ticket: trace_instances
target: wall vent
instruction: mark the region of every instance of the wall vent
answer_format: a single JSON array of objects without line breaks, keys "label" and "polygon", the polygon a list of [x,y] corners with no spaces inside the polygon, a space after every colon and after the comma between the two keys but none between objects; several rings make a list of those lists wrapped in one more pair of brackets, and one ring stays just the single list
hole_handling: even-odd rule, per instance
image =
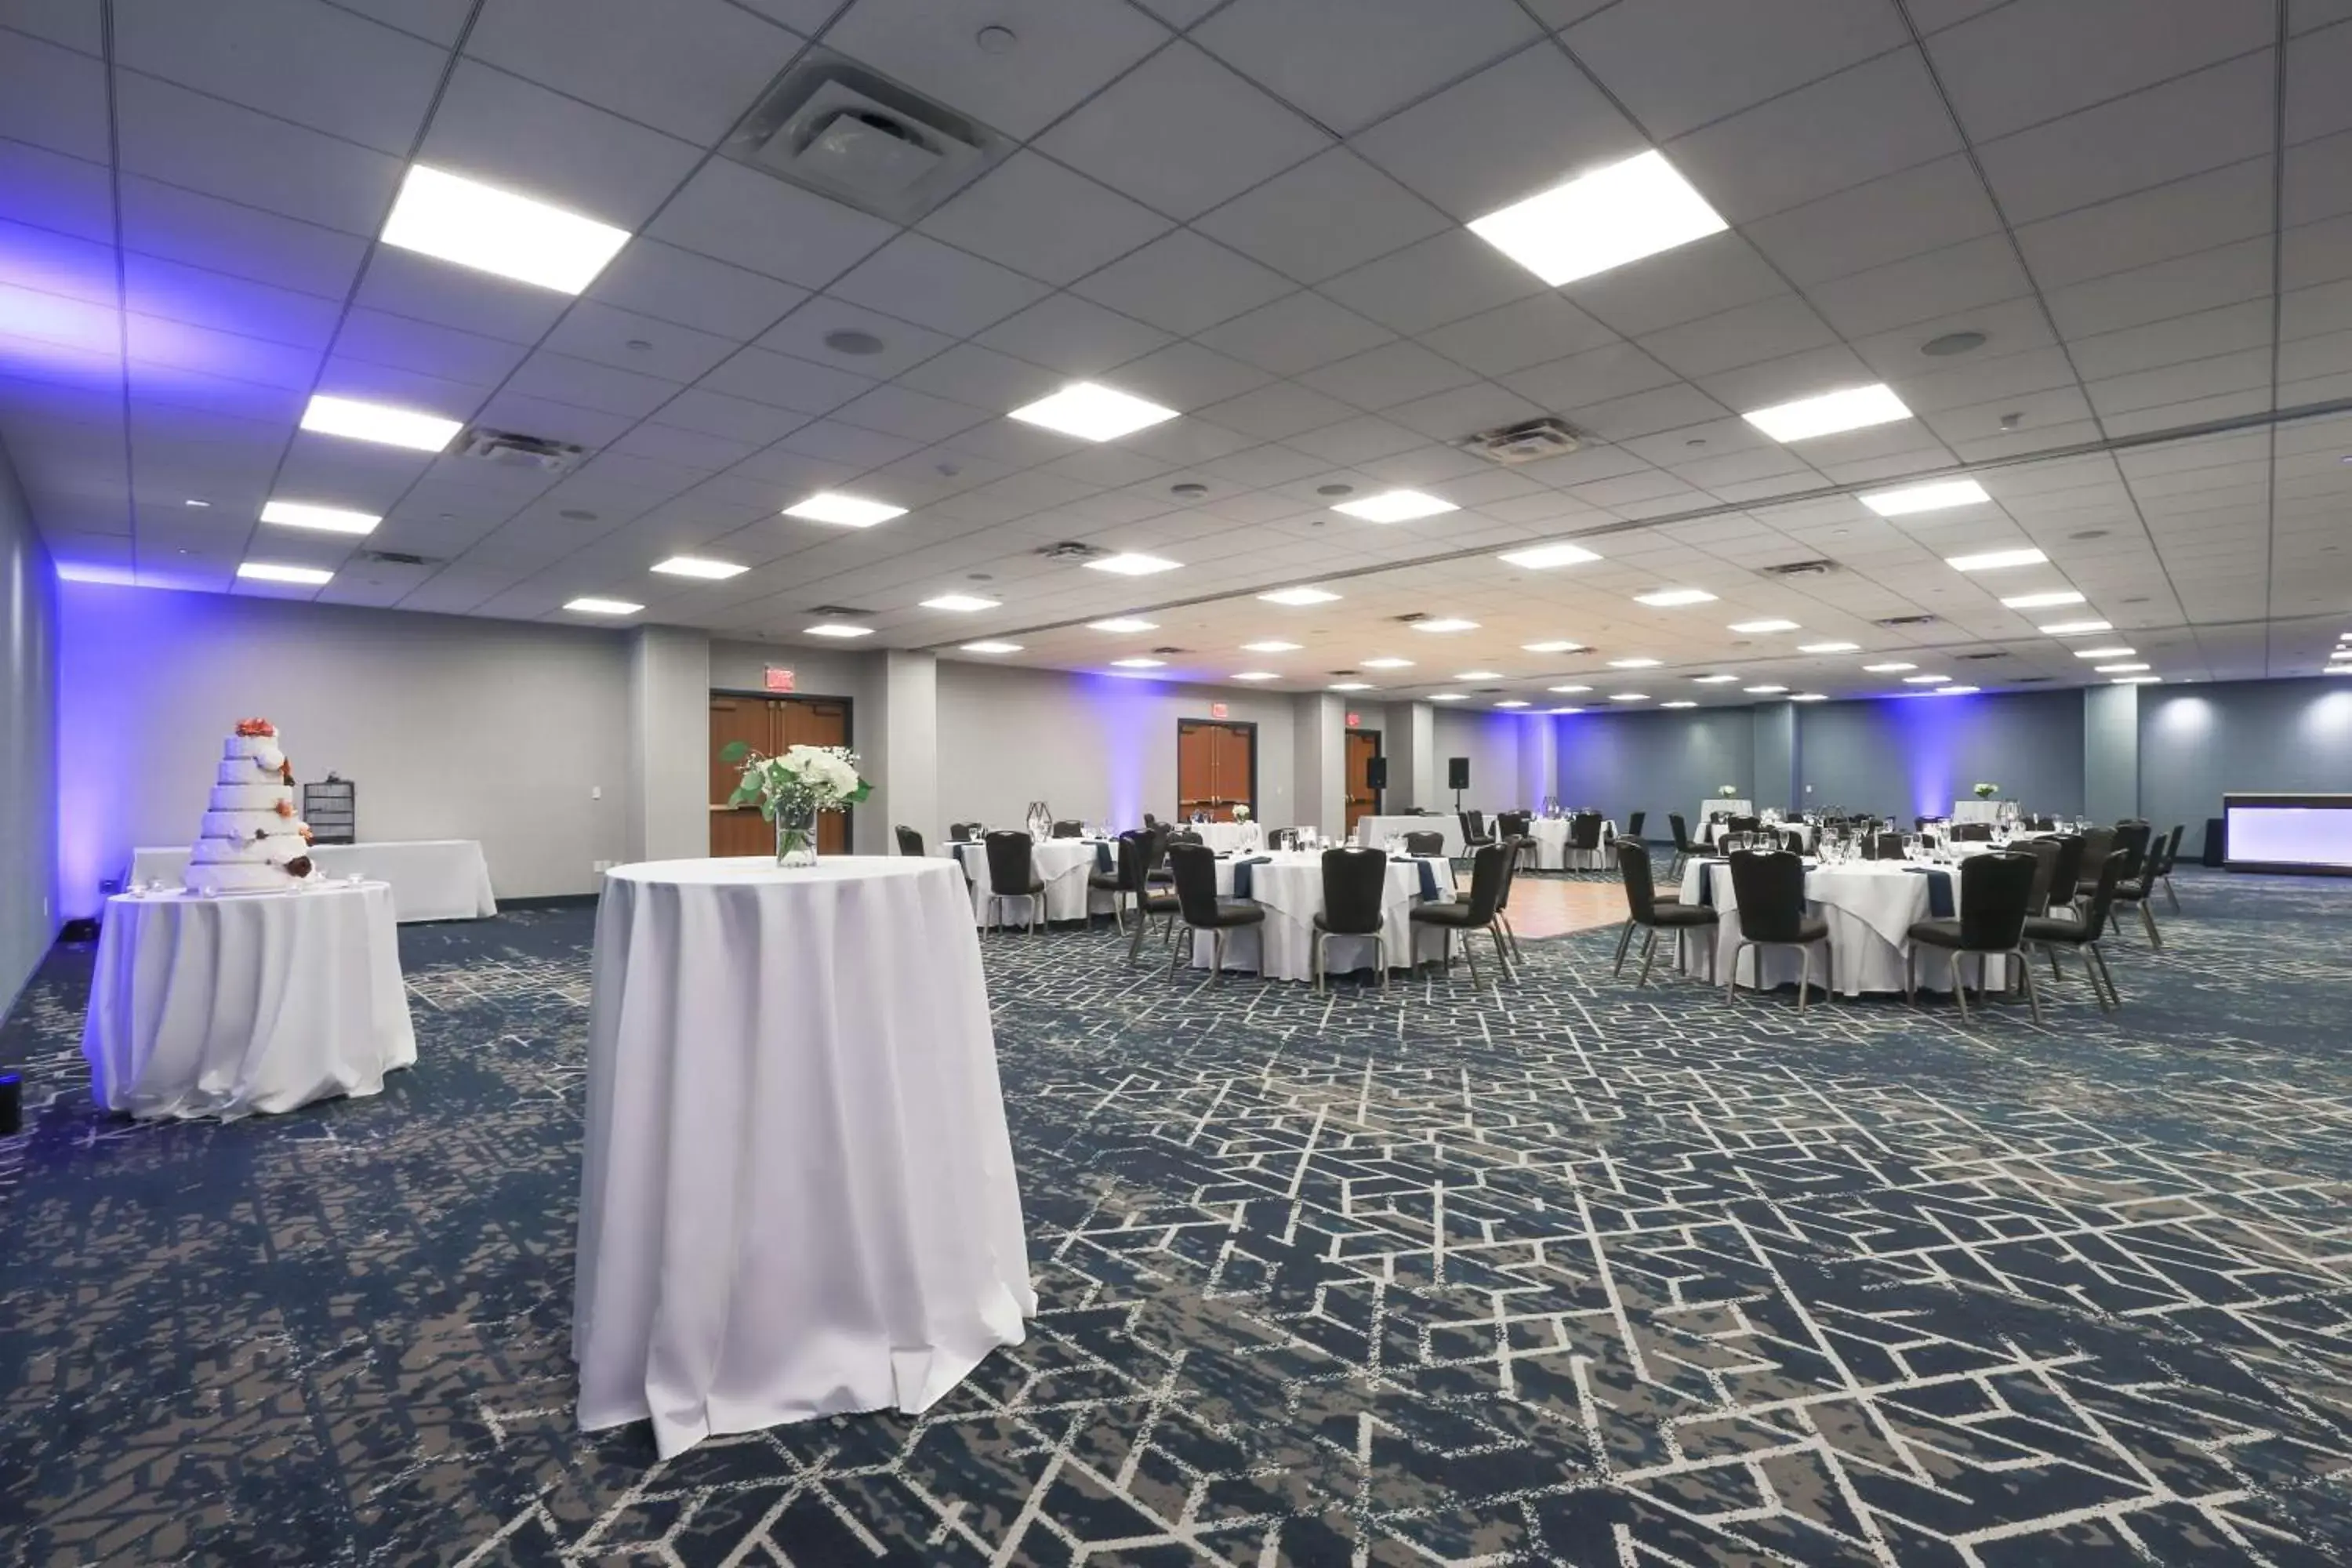
[{"label": "wall vent", "polygon": [[1457,447],[1504,466],[1517,465],[1574,453],[1583,446],[1586,437],[1562,419],[1548,416],[1470,434],[1451,443]]},{"label": "wall vent", "polygon": [[719,149],[725,156],[895,223],[909,224],[928,214],[1009,153],[1013,144],[997,133],[925,95],[836,54],[815,49],[782,74]]},{"label": "wall vent", "polygon": [[551,477],[568,473],[577,467],[585,452],[577,445],[476,426],[461,433],[455,455],[493,463],[502,467],[533,470]]},{"label": "wall vent", "polygon": [[1764,567],[1759,570],[1759,574],[1785,578],[1822,576],[1843,570],[1839,563],[1828,559],[1811,559],[1776,564]]}]

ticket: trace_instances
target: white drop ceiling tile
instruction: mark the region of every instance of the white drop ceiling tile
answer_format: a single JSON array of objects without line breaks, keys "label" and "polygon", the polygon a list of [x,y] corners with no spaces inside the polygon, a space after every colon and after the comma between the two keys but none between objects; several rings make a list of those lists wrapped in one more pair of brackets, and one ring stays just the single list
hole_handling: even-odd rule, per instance
[{"label": "white drop ceiling tile", "polygon": [[969,342],[959,344],[898,376],[898,384],[999,414],[1027,405],[1052,393],[1064,384],[1064,377],[1032,363]]},{"label": "white drop ceiling tile", "polygon": [[317,348],[304,348],[133,314],[123,317],[124,349],[133,366],[169,367],[290,392],[308,393],[323,355]]},{"label": "white drop ceiling tile", "polygon": [[21,142],[0,140],[0,219],[37,225],[47,230],[110,246],[115,234],[109,173],[104,167]]},{"label": "white drop ceiling tile", "polygon": [[10,35],[5,47],[0,47],[0,135],[103,165],[110,161],[106,71],[100,62],[90,56],[19,35]]},{"label": "white drop ceiling tile", "polygon": [[2290,145],[2352,129],[2352,107],[2346,104],[2345,82],[2352,74],[2352,26],[2341,23],[2292,38],[2288,46],[2285,79],[2284,139]]},{"label": "white drop ceiling tile", "polygon": [[511,72],[701,146],[716,144],[801,45],[794,34],[719,0],[666,0],[657,7],[620,0],[487,0],[466,41],[467,53]]},{"label": "white drop ceiling tile", "polygon": [[[484,390],[503,382],[529,352],[525,346],[362,307],[347,313],[334,344],[337,356],[423,374]],[[320,390],[331,393],[337,388],[322,382]]]},{"label": "white drop ceiling tile", "polygon": [[[1433,26],[1427,7],[1417,0],[1238,0],[1194,28],[1190,36],[1242,74],[1345,135],[1540,36],[1537,26],[1510,0],[1451,0],[1441,26]],[[1336,37],[1347,39],[1346,48],[1332,47]]]},{"label": "white drop ceiling tile", "polygon": [[687,249],[808,289],[822,289],[889,240],[894,227],[887,222],[724,159],[713,158],[700,166],[646,231]]},{"label": "white drop ceiling tile", "polygon": [[2018,261],[2008,237],[1998,233],[1810,288],[1807,294],[1839,332],[1853,340],[1908,324],[2029,297],[2033,286]]},{"label": "white drop ceiling tile", "polygon": [[[1849,347],[1838,343],[1696,378],[1698,386],[1729,410],[1745,412],[1834,390],[1869,384],[1878,379]],[[1799,445],[1800,456],[1811,456],[1802,443]]]},{"label": "white drop ceiling tile", "polygon": [[327,359],[318,373],[319,392],[374,402],[464,422],[492,391],[494,384],[457,382],[425,372],[379,363],[352,356],[341,348]]},{"label": "white drop ceiling tile", "polygon": [[941,446],[992,462],[1010,470],[1023,469],[1066,456],[1076,447],[1076,438],[1022,421],[1001,417],[954,437]]},{"label": "white drop ceiling tile", "polygon": [[1197,334],[1199,342],[1220,352],[1280,375],[1293,375],[1351,357],[1377,345],[1393,341],[1392,332],[1310,290],[1299,290]]},{"label": "white drop ceiling tile", "polygon": [[2145,324],[2268,295],[2273,282],[2272,241],[2264,236],[2105,276],[2043,293],[2052,318],[2067,336],[2079,337]]},{"label": "white drop ceiling tile", "polygon": [[2000,218],[1969,160],[1957,154],[1871,181],[1744,226],[1743,232],[1760,252],[1801,287],[1864,271],[1999,231]]},{"label": "white drop ceiling tile", "polygon": [[1292,438],[1284,444],[1330,464],[1347,466],[1411,450],[1422,445],[1423,438],[1412,431],[1376,416],[1367,416]]},{"label": "white drop ceiling tile", "polygon": [[835,281],[828,292],[839,298],[909,319],[934,330],[960,337],[971,335],[1050,294],[1048,287],[983,259],[915,233],[906,231]]},{"label": "white drop ceiling tile", "polygon": [[1464,228],[1438,235],[1326,281],[1319,289],[1338,301],[1398,331],[1412,335],[1544,291],[1540,280]]},{"label": "white drop ceiling tile", "polygon": [[1927,414],[2030,393],[2042,392],[2074,385],[2077,380],[2070,362],[2061,348],[2051,346],[1987,358],[1965,356],[1949,369],[1927,369],[1940,362],[1915,357],[1918,371],[1906,373],[1890,368],[1884,373],[1888,384],[1915,414]]},{"label": "white drop ceiling tile", "polygon": [[[2352,374],[2352,330],[2286,342],[2281,345],[2278,375],[2284,388]],[[2311,396],[2298,396],[2294,402],[2318,401]]]},{"label": "white drop ceiling tile", "polygon": [[499,392],[478,412],[477,421],[495,428],[577,444],[593,450],[617,438],[635,421],[627,417],[589,409],[575,403],[559,402],[509,389]]},{"label": "white drop ceiling tile", "polygon": [[1292,286],[1277,274],[1190,230],[1177,230],[1082,280],[1072,290],[1096,302],[1176,333],[1189,336],[1289,293]]},{"label": "white drop ceiling tile", "polygon": [[1331,136],[1190,44],[1179,42],[1159,52],[1057,125],[1036,144],[1043,152],[1179,220],[1190,219],[1332,145]]},{"label": "white drop ceiling tile", "polygon": [[1581,173],[1649,151],[1649,142],[1558,48],[1540,41],[1359,133],[1349,142],[1355,152],[1449,215],[1466,222],[1555,186]]},{"label": "white drop ceiling tile", "polygon": [[1960,150],[1959,142],[1916,50],[1904,49],[1883,55],[1719,121],[1670,143],[1665,150],[1677,167],[1726,218],[1736,224],[1789,208]]},{"label": "white drop ceiling tile", "polygon": [[1314,157],[1201,217],[1194,227],[1301,282],[1315,284],[1451,227],[1449,220],[1439,211],[1347,149],[1336,148]]},{"label": "white drop ceiling tile", "polygon": [[1999,8],[1935,36],[1927,50],[1970,138],[1980,142],[2062,116],[2272,43],[2275,18],[2260,7],[2209,5],[2202,0],[2032,0]]},{"label": "white drop ceiling tile", "polygon": [[1168,231],[1170,222],[1116,192],[1034,153],[1021,150],[922,220],[920,232],[1031,276],[1058,284],[1068,284]]},{"label": "white drop ceiling tile", "polygon": [[1493,382],[1479,382],[1419,398],[1387,408],[1383,416],[1435,441],[1449,441],[1484,430],[1536,418],[1545,412],[1540,406]]},{"label": "white drop ceiling tile", "polygon": [[693,167],[698,153],[694,146],[473,60],[460,59],[452,71],[418,155],[421,162],[525,195],[616,226],[635,230],[667,199]]},{"label": "white drop ceiling tile", "polygon": [[[2024,438],[2009,443],[2007,450],[2032,450],[2040,446],[2064,444],[2051,438],[2052,431],[2084,429],[2094,415],[2079,385],[2069,384],[2039,391],[2008,395],[1990,402],[1922,412],[1921,422],[1948,444],[1997,442],[2006,436]],[[2018,418],[2015,431],[2003,431],[2001,421],[2011,415]],[[2069,435],[2066,439],[2086,438]]]},{"label": "white drop ceiling tile", "polygon": [[833,419],[927,444],[938,442],[992,418],[992,412],[896,384],[887,384],[872,390],[833,411]]},{"label": "white drop ceiling tile", "polygon": [[1786,292],[1787,284],[1749,244],[1737,233],[1726,231],[1567,287],[1562,292],[1580,309],[1622,335],[1643,334]]},{"label": "white drop ceiling tile", "polygon": [[542,348],[525,360],[505,384],[509,391],[636,418],[645,416],[669,400],[680,388],[675,382],[597,364]]},{"label": "white drop ceiling tile", "polygon": [[[751,501],[769,500],[777,510],[809,495],[852,480],[872,465],[863,462],[825,458],[793,450],[781,443],[753,455],[702,487]],[[803,445],[821,447],[830,439],[837,439],[864,458],[902,450],[908,445],[880,434],[820,423],[803,428],[814,432]],[[821,538],[824,526],[784,518],[780,524],[810,539]]]},{"label": "white drop ceiling tile", "polygon": [[827,413],[877,384],[872,378],[756,348],[746,347],[698,383],[701,389],[810,415]]},{"label": "white drop ceiling tile", "polygon": [[930,0],[857,0],[824,34],[823,42],[1017,138],[1031,138],[1129,68],[1171,36],[1163,26],[1135,7],[1082,0],[1000,0],[980,19],[1011,29],[1018,47],[999,54],[985,53],[975,41],[978,26],[945,23]]},{"label": "white drop ceiling tile", "polygon": [[2292,226],[2352,211],[2352,132],[2345,132],[2287,148],[2281,205],[2284,223]]},{"label": "white drop ceiling tile", "polygon": [[[1697,455],[1697,461],[1664,460],[1672,472],[1690,484],[1730,500],[1724,487],[1767,479],[1801,481],[1801,489],[1822,482],[1814,469],[1776,450],[1732,451],[1717,456]],[[1678,443],[1686,438],[1685,431],[1676,430],[1650,439]]]},{"label": "white drop ceiling tile", "polygon": [[1646,335],[1636,341],[1643,350],[1681,375],[1695,377],[1832,344],[1838,337],[1804,300],[1794,294],[1781,294]]},{"label": "white drop ceiling tile", "polygon": [[2295,340],[2352,329],[2352,280],[2341,280],[2293,291],[2281,298],[2279,328],[2282,340]]},{"label": "white drop ceiling tile", "polygon": [[1612,442],[1629,441],[1663,431],[1709,425],[1722,418],[1726,410],[1721,404],[1696,387],[1678,384],[1572,410],[1571,421],[1578,426]]},{"label": "white drop ceiling tile", "polygon": [[388,210],[401,168],[397,159],[134,72],[118,73],[115,106],[123,168],[210,195],[354,234],[373,235]]},{"label": "white drop ceiling tile", "polygon": [[614,442],[608,451],[712,473],[726,468],[751,455],[760,444],[714,436],[651,420],[637,426]]},{"label": "white drop ceiling tile", "polygon": [[1165,422],[1123,438],[1129,447],[1177,467],[1199,466],[1257,444],[1254,439],[1204,420],[1181,419]]},{"label": "white drop ceiling tile", "polygon": [[1547,292],[1423,332],[1420,341],[1444,356],[1483,375],[1499,376],[1614,342],[1616,334],[1556,294]]},{"label": "white drop ceiling tile", "polygon": [[754,337],[808,297],[803,289],[640,236],[625,246],[592,285],[585,297],[668,321],[739,340]]},{"label": "white drop ceiling tile", "polygon": [[2087,381],[2110,378],[2143,370],[2266,345],[2271,342],[2273,309],[2266,298],[2117,331],[2070,339],[2067,346],[2080,375]]},{"label": "white drop ceiling tile", "polygon": [[2241,239],[2266,235],[2273,225],[2273,172],[2270,157],[2257,156],[2020,226],[2016,237],[2032,273],[2043,289],[2057,289],[2097,277],[2139,268]]},{"label": "white drop ceiling tile", "polygon": [[551,327],[570,301],[564,295],[469,268],[450,266],[415,253],[382,247],[373,253],[352,300],[358,306],[480,335],[527,344],[536,342]]},{"label": "white drop ceiling tile", "polygon": [[1274,379],[1262,371],[1192,342],[1178,342],[1120,367],[1107,382],[1118,390],[1182,412],[1192,412],[1262,387]]},{"label": "white drop ceiling tile", "polygon": [[2287,230],[2281,237],[2282,252],[2280,261],[2282,287],[2289,292],[2352,276],[2352,215]]},{"label": "white drop ceiling tile", "polygon": [[1373,411],[1469,384],[1478,379],[1461,366],[1412,342],[1396,341],[1298,376],[1299,382],[1323,394]]},{"label": "white drop ceiling tile", "polygon": [[545,338],[543,346],[580,359],[679,384],[694,382],[735,351],[734,341],[585,299],[573,304]]},{"label": "white drop ceiling tile", "polygon": [[[2224,398],[2236,399],[2239,395],[2257,389],[2268,389],[2271,377],[2271,355],[2267,349],[2247,351],[2085,383],[2085,389],[2101,416],[2115,429],[2116,416],[2154,408],[2186,405],[2194,401]],[[2261,403],[2247,411],[2260,411]]]},{"label": "white drop ceiling tile", "polygon": [[1200,416],[1233,430],[1270,442],[1342,422],[1356,416],[1358,409],[1297,383],[1280,382],[1200,409]]},{"label": "white drop ceiling tile", "polygon": [[2265,56],[2252,56],[2231,61],[1980,146],[1977,151],[1990,183],[2012,223],[2021,224],[2260,155],[2271,145],[2273,71]]},{"label": "white drop ceiling tile", "polygon": [[1065,292],[1057,293],[997,324],[972,341],[979,344],[1070,375],[1089,376],[1139,356],[1171,341],[1167,333]]},{"label": "white drop ceiling tile", "polygon": [[1327,466],[1318,459],[1284,446],[1269,445],[1242,450],[1202,465],[1202,471],[1207,479],[1254,489],[1271,489],[1315,477],[1318,482],[1326,482]]},{"label": "white drop ceiling tile", "polygon": [[1632,0],[1604,8],[1561,35],[1568,47],[1659,139],[1670,138],[1908,42],[1908,35],[1895,8],[1878,0],[1822,0],[1795,7],[1758,7],[1735,0]]},{"label": "white drop ceiling tile", "polygon": [[1547,409],[1557,412],[1591,405],[1675,382],[1680,379],[1632,342],[1614,342],[1497,378],[1503,384]]}]

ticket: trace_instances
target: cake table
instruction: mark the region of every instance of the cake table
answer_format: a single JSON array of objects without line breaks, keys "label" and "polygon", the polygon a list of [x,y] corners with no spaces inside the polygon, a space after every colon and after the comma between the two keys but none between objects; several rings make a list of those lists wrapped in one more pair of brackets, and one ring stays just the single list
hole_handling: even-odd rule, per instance
[{"label": "cake table", "polygon": [[594,941],[573,1347],[581,1375],[579,1425],[589,1431],[648,1417],[665,1458],[709,1437],[859,1409],[922,1412],[999,1345],[1020,1342],[1036,1307],[971,903],[957,863],[935,857],[835,857],[788,871],[763,858],[642,863],[614,868],[604,880]]},{"label": "cake table", "polygon": [[391,891],[382,882],[207,897],[183,892],[120,895],[107,900],[83,1041],[96,1097],[107,1109],[142,1118],[236,1117],[287,1110],[323,1098],[378,1094],[386,1071],[415,1064],[416,1053],[398,953]]}]

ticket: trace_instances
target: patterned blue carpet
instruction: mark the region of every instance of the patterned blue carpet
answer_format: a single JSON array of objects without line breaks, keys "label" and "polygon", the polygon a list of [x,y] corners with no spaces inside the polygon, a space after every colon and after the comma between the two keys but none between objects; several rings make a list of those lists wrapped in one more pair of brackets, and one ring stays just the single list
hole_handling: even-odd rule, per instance
[{"label": "patterned blue carpet", "polygon": [[656,1465],[644,1427],[577,1434],[568,1337],[591,913],[577,908],[402,931],[422,1060],[379,1098],[227,1125],[128,1126],[93,1112],[78,1049],[89,952],[60,950],[0,1030],[0,1062],[23,1067],[36,1119],[0,1148],[0,1563],[1240,1565],[2323,1563],[2352,1559],[2352,885],[2188,875],[2160,954],[2131,932],[2114,945],[2126,1011],[2103,1019],[2074,969],[2042,1029],[2003,1005],[1963,1032],[1951,1007],[1875,1000],[1794,1015],[1781,999],[1612,980],[1612,931],[1528,944],[1520,981],[1496,995],[1455,980],[1370,993],[1166,981],[1107,932],[992,939],[988,972],[1044,1315],[927,1417],[854,1416],[723,1441]]}]

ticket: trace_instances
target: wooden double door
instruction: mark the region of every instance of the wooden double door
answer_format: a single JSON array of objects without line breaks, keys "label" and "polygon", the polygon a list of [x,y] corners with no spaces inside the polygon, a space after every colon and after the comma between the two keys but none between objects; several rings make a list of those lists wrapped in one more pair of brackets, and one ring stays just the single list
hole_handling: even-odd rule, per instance
[{"label": "wooden double door", "polygon": [[1381,755],[1380,732],[1351,729],[1345,733],[1345,831],[1353,832],[1361,817],[1378,814],[1381,791],[1370,783],[1371,763]]},{"label": "wooden double door", "polygon": [[1234,805],[1247,805],[1255,814],[1255,724],[1206,720],[1180,720],[1178,742],[1178,819],[1191,820],[1200,814],[1213,821],[1230,821]]},{"label": "wooden double door", "polygon": [[[774,853],[774,830],[756,807],[729,808],[725,803],[740,781],[740,768],[719,761],[720,750],[740,740],[764,755],[779,755],[790,745],[847,746],[850,742],[850,708],[845,700],[811,698],[786,698],[713,692],[709,710],[709,853],[717,858]],[[846,853],[850,836],[847,812],[821,814],[817,841],[821,854]]]}]

